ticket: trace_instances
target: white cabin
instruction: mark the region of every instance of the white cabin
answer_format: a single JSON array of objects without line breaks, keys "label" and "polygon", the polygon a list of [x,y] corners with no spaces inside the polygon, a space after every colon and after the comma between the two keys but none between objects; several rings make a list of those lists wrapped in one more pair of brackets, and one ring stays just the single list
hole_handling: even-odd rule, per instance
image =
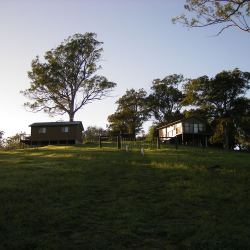
[{"label": "white cabin", "polygon": [[193,117],[189,117],[191,118],[187,118],[170,123],[158,128],[159,134],[159,139],[164,142],[164,141],[168,141],[172,139],[172,138],[176,138],[184,144],[190,144],[191,140],[193,145],[194,143],[203,144],[207,144],[207,138],[208,134],[206,130],[206,122],[203,120],[199,118]]}]

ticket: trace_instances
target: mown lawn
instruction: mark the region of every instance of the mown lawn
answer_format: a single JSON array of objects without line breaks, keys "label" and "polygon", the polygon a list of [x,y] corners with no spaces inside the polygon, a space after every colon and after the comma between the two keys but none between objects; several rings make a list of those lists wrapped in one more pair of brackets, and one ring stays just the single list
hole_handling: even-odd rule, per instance
[{"label": "mown lawn", "polygon": [[11,151],[0,151],[0,249],[41,249],[171,249],[250,249],[250,154],[233,152],[227,152],[212,150],[179,148],[179,149],[146,150],[144,158],[138,151],[126,152],[110,148],[101,149],[82,147],[55,147],[51,146],[38,149],[30,149]]}]

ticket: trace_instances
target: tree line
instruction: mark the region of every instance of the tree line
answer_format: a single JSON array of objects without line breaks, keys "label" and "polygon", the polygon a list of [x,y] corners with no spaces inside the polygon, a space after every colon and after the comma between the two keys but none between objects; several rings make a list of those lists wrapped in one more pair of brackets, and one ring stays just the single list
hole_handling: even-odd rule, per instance
[{"label": "tree line", "polygon": [[[153,117],[155,126],[177,119],[194,115],[204,118],[211,127],[212,132],[211,143],[221,143],[226,148],[232,148],[236,144],[242,145],[249,144],[249,129],[250,125],[249,106],[249,98],[245,95],[249,87],[249,72],[242,72],[238,69],[220,72],[214,77],[202,76],[196,79],[186,79],[181,75],[171,75],[161,79],[153,80],[149,96],[144,89],[137,90],[133,89],[127,90],[125,94],[117,100],[118,106],[116,112],[108,117],[109,124],[108,128],[112,133],[121,132],[131,134],[135,137],[142,127],[142,123]],[[20,92],[30,100],[23,105],[33,112],[43,111],[52,116],[67,113],[70,121],[74,120],[75,113],[79,111],[82,107],[95,100],[100,100],[109,95],[117,84],[96,73],[102,67],[99,63],[103,49],[102,43],[96,39],[96,33],[76,34],[65,39],[59,46],[46,52],[42,60],[38,56],[31,62],[31,70],[27,73],[31,81],[28,89]],[[250,0],[186,0],[184,6],[185,13],[171,19],[174,23],[179,22],[188,27],[205,27],[219,25],[218,35],[228,28],[237,28],[245,32],[250,33],[249,19],[250,15]],[[0,147],[4,146],[3,132],[0,130]],[[100,133],[101,128],[90,127],[89,130],[95,133]],[[19,134],[9,138],[10,144],[16,141]]]},{"label": "tree line", "polygon": [[180,74],[169,75],[162,79],[157,79],[152,82],[150,93],[148,95],[144,89],[137,90],[133,89],[127,90],[125,94],[116,101],[118,106],[116,112],[108,117],[109,124],[108,128],[113,134],[122,133],[132,134],[135,139],[137,133],[142,129],[143,122],[147,121],[150,117],[154,122],[154,127],[160,126],[180,119],[192,116],[196,116],[205,120],[209,126],[211,134],[210,143],[212,144],[223,145],[224,148],[233,148],[237,145],[247,145],[250,141],[250,100],[247,96],[247,92],[250,87],[250,72],[243,72],[238,69],[230,71],[223,71],[210,78],[207,76],[203,76],[193,79],[186,79]]},{"label": "tree line", "polygon": [[[155,127],[167,123],[189,116],[197,116],[206,120],[210,126],[212,135],[210,141],[214,144],[220,144],[227,148],[233,148],[236,144],[243,145],[249,143],[250,107],[250,101],[246,94],[249,89],[250,73],[235,69],[230,71],[222,71],[213,77],[203,76],[193,79],[187,79],[181,74],[175,74],[169,75],[162,79],[153,80],[149,94],[143,89],[129,89],[116,101],[117,109],[115,113],[108,115],[108,130],[110,134],[128,134],[134,139],[141,130],[144,122],[153,119]],[[38,56],[31,62],[31,69],[28,73],[30,81],[30,88],[20,92],[30,100],[24,106],[34,112],[43,111],[52,116],[54,115],[68,113],[69,121],[73,121],[75,114],[86,104],[108,97],[110,92],[115,88],[116,83],[110,81],[104,76],[98,74],[98,70],[101,68],[100,61],[103,43],[98,41],[94,32],[70,36],[54,49],[47,51],[42,60]],[[0,140],[2,140],[2,133],[0,133]]]},{"label": "tree line", "polygon": [[2,148],[13,149],[20,148],[20,142],[24,135],[25,136],[26,134],[24,132],[18,133],[14,134],[16,135],[10,136],[6,138],[2,137],[4,136],[4,131],[0,131],[0,149]]}]

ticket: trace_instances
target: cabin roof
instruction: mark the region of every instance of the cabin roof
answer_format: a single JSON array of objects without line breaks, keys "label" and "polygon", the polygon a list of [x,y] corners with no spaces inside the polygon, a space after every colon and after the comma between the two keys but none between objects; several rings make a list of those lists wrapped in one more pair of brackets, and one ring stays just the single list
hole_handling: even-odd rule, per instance
[{"label": "cabin roof", "polygon": [[80,125],[83,131],[83,126],[81,121],[74,121],[72,122],[41,122],[30,124],[29,127],[36,127],[51,126],[63,126],[76,125]]},{"label": "cabin roof", "polygon": [[200,121],[204,123],[206,122],[203,120],[203,119],[195,117],[192,116],[192,117],[185,118],[178,120],[175,121],[161,126],[156,129],[160,129],[168,127],[174,125],[178,123],[187,121],[191,119],[195,119]]}]

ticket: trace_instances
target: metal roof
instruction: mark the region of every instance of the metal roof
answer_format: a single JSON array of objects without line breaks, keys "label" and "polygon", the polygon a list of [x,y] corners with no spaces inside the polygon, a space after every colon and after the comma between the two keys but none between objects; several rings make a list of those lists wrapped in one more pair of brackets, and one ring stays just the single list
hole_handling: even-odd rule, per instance
[{"label": "metal roof", "polygon": [[36,127],[51,126],[63,126],[76,125],[80,125],[83,131],[83,126],[81,121],[74,121],[72,122],[41,122],[30,124],[29,127]]}]

